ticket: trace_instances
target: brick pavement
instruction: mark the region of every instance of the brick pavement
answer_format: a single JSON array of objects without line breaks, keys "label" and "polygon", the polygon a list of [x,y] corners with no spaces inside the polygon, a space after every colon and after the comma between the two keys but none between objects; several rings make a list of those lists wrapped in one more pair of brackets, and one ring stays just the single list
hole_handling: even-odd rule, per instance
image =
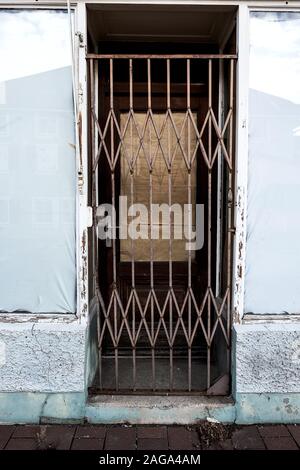
[{"label": "brick pavement", "polygon": [[66,450],[132,450],[136,449],[145,450],[199,450],[203,449],[224,450],[300,450],[300,425],[272,425],[226,426],[213,423],[199,423],[199,425],[191,426],[127,426],[123,425],[115,426],[93,425],[0,425],[0,450],[7,450],[59,449]]}]

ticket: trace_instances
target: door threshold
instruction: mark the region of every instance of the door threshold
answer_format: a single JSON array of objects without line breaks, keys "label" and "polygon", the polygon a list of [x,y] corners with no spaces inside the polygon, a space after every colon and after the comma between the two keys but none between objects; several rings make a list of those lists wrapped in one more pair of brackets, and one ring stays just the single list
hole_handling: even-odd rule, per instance
[{"label": "door threshold", "polygon": [[235,409],[234,400],[230,397],[184,396],[157,396],[107,395],[94,395],[89,397],[86,409],[86,418],[88,422],[101,424],[157,424],[179,424],[188,425],[195,424],[200,421],[209,420],[213,422],[232,423],[235,419]]}]

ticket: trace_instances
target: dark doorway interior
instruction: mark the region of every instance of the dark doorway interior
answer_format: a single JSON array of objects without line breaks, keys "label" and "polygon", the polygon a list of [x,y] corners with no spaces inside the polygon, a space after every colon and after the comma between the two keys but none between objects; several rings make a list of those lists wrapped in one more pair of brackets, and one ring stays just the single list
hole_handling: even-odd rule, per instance
[{"label": "dark doorway interior", "polygon": [[[93,389],[97,393],[228,393],[229,382],[228,378],[230,343],[230,270],[231,224],[233,145],[233,84],[234,58],[218,55],[218,45],[170,42],[128,42],[118,41],[100,41],[97,56],[90,56],[91,110],[91,136],[97,144],[91,150],[91,202],[94,207],[100,204],[111,203],[116,206],[116,240],[98,240],[93,232],[96,288],[100,309],[98,326],[99,366]],[[200,250],[189,252],[185,249],[185,241],[175,239],[174,230],[176,222],[173,216],[169,220],[172,227],[170,240],[154,239],[151,235],[152,221],[151,204],[178,204],[182,206],[189,202],[194,208],[197,204],[203,206],[204,245]],[[146,230],[151,239],[127,240],[120,239],[120,213],[119,196],[127,196],[128,204],[139,203],[147,207],[150,215]],[[222,105],[226,109],[222,117],[220,110],[220,77],[222,67]]]}]

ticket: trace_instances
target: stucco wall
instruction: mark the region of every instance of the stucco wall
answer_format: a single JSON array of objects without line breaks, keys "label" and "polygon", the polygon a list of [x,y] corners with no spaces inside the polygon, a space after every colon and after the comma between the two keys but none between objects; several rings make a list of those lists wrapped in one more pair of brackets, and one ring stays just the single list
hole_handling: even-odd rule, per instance
[{"label": "stucco wall", "polygon": [[0,422],[56,422],[80,421],[87,419],[92,422],[109,422],[156,423],[191,423],[209,417],[225,422],[249,423],[262,422],[300,422],[300,323],[244,324],[234,326],[233,347],[233,400],[208,397],[190,397],[179,404],[168,397],[154,397],[145,398],[139,397],[100,397],[87,401],[86,387],[92,380],[96,367],[95,340],[95,324],[91,322],[89,336],[87,332],[87,324],[67,318],[57,320],[0,322]]},{"label": "stucco wall", "polygon": [[278,322],[274,323],[250,324],[234,325],[234,356],[235,367],[233,371],[235,383],[235,393],[300,393],[300,323],[291,323]]},{"label": "stucco wall", "polygon": [[85,388],[85,360],[86,338],[86,325],[75,320],[71,321],[70,317],[59,321],[55,320],[39,321],[22,321],[0,322],[0,392],[43,392],[47,393],[74,392],[83,392]]}]

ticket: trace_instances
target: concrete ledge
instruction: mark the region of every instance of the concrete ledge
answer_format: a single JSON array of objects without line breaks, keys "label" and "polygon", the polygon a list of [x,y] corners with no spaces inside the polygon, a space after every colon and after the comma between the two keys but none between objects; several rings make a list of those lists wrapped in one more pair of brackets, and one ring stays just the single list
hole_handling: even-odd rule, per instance
[{"label": "concrete ledge", "polygon": [[229,423],[233,422],[235,418],[235,410],[233,401],[229,398],[214,398],[204,397],[152,396],[98,396],[89,399],[86,408],[86,418],[89,423],[109,423],[152,424],[194,424],[208,418],[212,418],[220,422]]},{"label": "concrete ledge", "polygon": [[235,403],[229,398],[187,397],[164,397],[154,396],[150,397],[132,396],[99,396],[91,398],[86,403],[86,395],[82,393],[36,393],[16,392],[14,393],[0,393],[0,423],[13,424],[34,423],[80,423],[86,421],[91,423],[114,424],[126,423],[135,424],[195,424],[200,421],[210,419],[225,423],[249,424],[266,423],[300,423],[300,394],[237,394]]},{"label": "concrete ledge", "polygon": [[87,421],[91,423],[114,424],[124,423],[137,424],[195,424],[200,421],[211,419],[224,423],[250,424],[261,423],[300,423],[300,394],[237,394],[235,403],[229,398],[189,397],[164,397],[154,396],[150,397],[132,396],[99,396],[90,398],[86,406],[85,415]]}]

